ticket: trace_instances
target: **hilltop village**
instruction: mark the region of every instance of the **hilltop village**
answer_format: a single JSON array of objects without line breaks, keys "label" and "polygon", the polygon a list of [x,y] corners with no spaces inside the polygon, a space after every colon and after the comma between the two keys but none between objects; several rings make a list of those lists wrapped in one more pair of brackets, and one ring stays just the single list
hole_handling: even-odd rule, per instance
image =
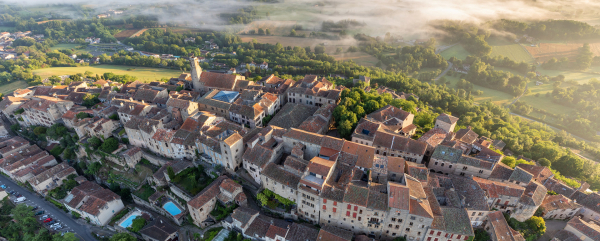
[{"label": "hilltop village", "polygon": [[[470,127],[457,129],[458,117],[442,113],[435,120],[434,127],[418,138],[413,138],[418,129],[414,114],[391,105],[385,106],[359,120],[349,140],[336,137],[334,126],[334,110],[347,89],[316,75],[307,75],[299,81],[268,76],[259,81],[250,81],[239,75],[202,71],[198,58],[190,57],[191,71],[165,82],[134,82],[122,84],[108,80],[81,80],[62,86],[35,86],[15,91],[0,102],[0,109],[4,122],[0,130],[3,139],[0,143],[0,170],[16,182],[27,184],[37,193],[53,200],[92,224],[120,232],[126,232],[146,240],[176,240],[181,234],[178,226],[188,222],[204,229],[220,224],[224,233],[236,232],[251,240],[393,240],[399,238],[419,241],[468,240],[476,235],[474,229],[482,228],[495,240],[525,240],[522,234],[510,227],[504,215],[521,222],[528,221],[540,209],[542,218],[570,220],[565,228],[556,235],[555,240],[600,240],[600,228],[595,222],[600,219],[600,194],[589,191],[587,182],[575,189],[556,179],[549,168],[534,164],[519,164],[512,168],[503,163],[505,143],[476,134]],[[371,87],[369,77],[362,76],[353,82],[369,91],[391,94],[396,99],[419,98],[411,93],[396,93],[384,87]],[[114,182],[132,190],[133,205],[125,205],[120,195],[105,187]],[[152,171],[138,182],[112,173],[133,173],[139,176],[140,166],[149,167]],[[25,132],[44,132],[46,146],[38,146]],[[143,228],[134,232],[126,223],[141,217],[148,221]],[[53,151],[71,142],[76,145],[74,155]],[[54,195],[55,190],[63,188],[68,181],[77,183],[63,195]],[[89,96],[96,94],[100,102],[89,108],[84,105]],[[76,169],[87,165],[86,176],[94,176],[94,180],[81,176]]]}]

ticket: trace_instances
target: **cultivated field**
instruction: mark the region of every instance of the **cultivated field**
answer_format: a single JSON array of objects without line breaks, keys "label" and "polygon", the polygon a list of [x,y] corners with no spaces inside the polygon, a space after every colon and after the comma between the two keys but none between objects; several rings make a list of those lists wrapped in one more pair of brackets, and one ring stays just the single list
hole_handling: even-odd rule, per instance
[{"label": "cultivated field", "polygon": [[469,52],[460,44],[456,44],[456,45],[441,52],[440,55],[446,59],[450,59],[452,57],[463,60],[469,55]]},{"label": "cultivated field", "polygon": [[515,42],[510,42],[506,40],[494,38],[487,40],[492,48],[491,56],[502,56],[507,57],[513,61],[531,63],[535,61],[527,51],[519,44],[513,43]]},{"label": "cultivated field", "polygon": [[142,29],[131,35],[130,37],[135,37],[139,36],[144,33],[144,32],[148,30],[149,29],[146,28]]},{"label": "cultivated field", "polygon": [[124,30],[115,34],[114,33],[114,37],[118,39],[118,40],[122,40],[131,36],[141,30],[139,29],[126,29],[128,30]]},{"label": "cultivated field", "polygon": [[[581,43],[541,43],[534,47],[530,46],[525,46],[528,52],[539,62],[545,62],[553,57],[559,59],[563,57],[566,57],[570,59],[574,59],[578,53],[578,49],[584,45]],[[594,54],[596,56],[600,55],[600,43],[590,43],[591,50]]]},{"label": "cultivated field", "polygon": [[132,76],[136,76],[140,81],[149,82],[158,80],[162,78],[170,78],[179,76],[182,72],[178,70],[157,68],[136,67],[132,66],[108,65],[97,65],[93,66],[71,67],[59,67],[34,70],[33,73],[42,77],[42,79],[47,78],[53,75],[70,75],[80,73],[84,73],[85,71],[89,71],[95,74],[112,73],[120,75],[126,74]]},{"label": "cultivated field", "polygon": [[58,44],[52,47],[51,46],[51,50],[61,50],[70,49],[74,50],[74,53],[77,54],[84,53],[88,53],[88,51],[84,49],[75,49],[79,46],[82,46],[78,44],[74,44],[62,43],[60,44]]},{"label": "cultivated field", "polygon": [[0,93],[5,94],[12,93],[14,90],[19,89],[23,89],[28,87],[28,84],[24,81],[14,81],[6,84],[0,85]]}]

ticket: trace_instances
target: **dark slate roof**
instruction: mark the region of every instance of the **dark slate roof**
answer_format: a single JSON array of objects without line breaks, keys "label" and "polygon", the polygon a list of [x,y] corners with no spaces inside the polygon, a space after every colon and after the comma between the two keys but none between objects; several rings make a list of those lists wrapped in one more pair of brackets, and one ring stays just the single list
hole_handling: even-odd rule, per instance
[{"label": "dark slate roof", "polygon": [[444,221],[444,227],[445,231],[450,233],[462,235],[473,236],[474,234],[470,221],[469,216],[466,209],[460,208],[450,208],[442,207],[442,214]]},{"label": "dark slate roof", "polygon": [[433,159],[433,158],[441,160],[452,163],[456,163],[462,156],[462,150],[442,145],[438,145],[433,153],[431,158]]},{"label": "dark slate roof", "polygon": [[165,219],[160,216],[157,216],[157,217],[154,221],[147,225],[142,229],[139,232],[152,238],[158,240],[165,240],[171,235],[177,232],[178,232],[178,228],[172,225]]},{"label": "dark slate roof", "polygon": [[231,215],[232,218],[240,222],[242,226],[243,227],[247,225],[250,220],[254,215],[258,214],[258,211],[253,209],[242,206],[236,208]]},{"label": "dark slate roof", "polygon": [[513,172],[513,169],[501,162],[498,162],[495,166],[494,170],[492,172],[489,177],[490,179],[509,180]]},{"label": "dark slate roof", "polygon": [[527,186],[520,199],[520,203],[531,206],[540,206],[542,203],[547,193],[547,189],[541,184],[534,181],[531,181]]},{"label": "dark slate roof", "polygon": [[437,120],[439,120],[449,124],[453,124],[457,122],[459,119],[459,118],[443,113],[437,117]]},{"label": "dark slate roof", "polygon": [[290,227],[290,228],[285,238],[286,240],[291,241],[316,241],[319,233],[319,230],[307,224],[294,222]]},{"label": "dark slate roof", "polygon": [[517,166],[512,173],[509,179],[509,180],[513,180],[517,182],[528,183],[533,180],[533,174],[532,174]]},{"label": "dark slate roof", "polygon": [[470,126],[469,128],[465,129],[462,129],[456,132],[455,139],[457,139],[463,142],[467,143],[471,143],[475,142],[479,135],[472,130]]},{"label": "dark slate roof", "polygon": [[274,163],[269,163],[261,173],[261,174],[266,176],[281,184],[294,189],[297,189],[301,176],[291,172],[285,170],[283,166],[277,165]]},{"label": "dark slate roof", "polygon": [[288,103],[272,118],[268,125],[272,125],[284,128],[297,128],[307,119],[315,113],[319,108],[315,106],[309,106],[300,104]]},{"label": "dark slate roof", "polygon": [[586,195],[588,196],[580,200],[577,200],[579,204],[583,206],[592,210],[597,213],[600,213],[600,194],[596,193],[591,193],[593,194]]},{"label": "dark slate roof", "polygon": [[476,167],[481,169],[492,170],[494,166],[494,163],[476,158],[471,157],[469,156],[465,156],[463,155],[458,161],[458,163],[470,166]]},{"label": "dark slate roof", "polygon": [[367,206],[367,203],[368,199],[364,197],[368,197],[369,190],[367,188],[358,186],[356,185],[349,185],[346,190],[346,192],[344,198],[344,202],[362,206]]},{"label": "dark slate roof", "polygon": [[586,222],[578,217],[574,217],[574,218],[570,220],[567,224],[567,225],[572,227],[582,233],[586,236],[592,240],[600,240],[600,226],[593,222]]}]

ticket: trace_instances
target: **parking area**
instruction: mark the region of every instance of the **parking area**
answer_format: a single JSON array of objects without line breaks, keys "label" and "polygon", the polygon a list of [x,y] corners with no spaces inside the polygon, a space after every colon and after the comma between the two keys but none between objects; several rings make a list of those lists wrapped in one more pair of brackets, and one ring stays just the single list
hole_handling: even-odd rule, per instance
[{"label": "parking area", "polygon": [[18,185],[7,177],[0,175],[0,187],[2,187],[10,194],[9,199],[16,204],[26,204],[32,208],[37,207],[34,211],[37,220],[45,227],[53,233],[58,233],[69,232],[74,233],[77,238],[81,240],[97,240],[91,235],[89,226],[78,222],[62,210],[58,208],[37,194],[30,191]]},{"label": "parking area", "polygon": [[30,207],[33,211],[39,223],[53,233],[59,233],[74,232],[73,228],[62,222],[60,217],[56,214],[55,210],[48,210],[42,207],[37,203],[35,199],[28,199],[22,194],[10,187],[0,181],[0,186],[6,190],[9,195],[9,199],[16,205],[25,204]]}]

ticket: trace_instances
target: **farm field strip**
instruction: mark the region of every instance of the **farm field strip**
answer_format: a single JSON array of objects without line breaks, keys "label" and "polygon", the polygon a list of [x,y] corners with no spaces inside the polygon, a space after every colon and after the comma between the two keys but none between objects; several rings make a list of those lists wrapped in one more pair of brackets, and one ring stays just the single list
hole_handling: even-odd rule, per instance
[{"label": "farm field strip", "polygon": [[34,74],[39,75],[42,79],[47,78],[53,75],[71,75],[84,72],[89,71],[95,74],[112,73],[120,75],[125,75],[136,76],[140,81],[149,82],[159,80],[162,78],[172,78],[180,75],[181,71],[172,69],[152,68],[130,66],[110,65],[95,65],[93,66],[69,67],[59,67],[39,69],[33,71]]}]

